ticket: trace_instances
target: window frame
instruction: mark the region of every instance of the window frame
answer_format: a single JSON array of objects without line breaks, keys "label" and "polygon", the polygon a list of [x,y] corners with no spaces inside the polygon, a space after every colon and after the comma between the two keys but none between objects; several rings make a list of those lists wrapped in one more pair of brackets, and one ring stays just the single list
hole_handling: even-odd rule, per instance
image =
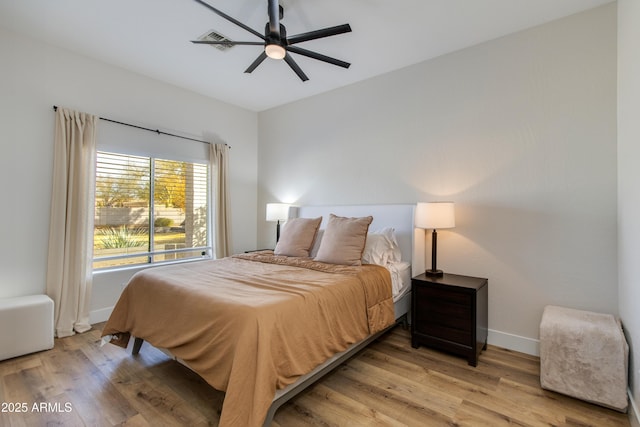
[{"label": "window frame", "polygon": [[[148,228],[147,251],[124,254],[95,257],[95,251],[92,255],[92,272],[97,273],[131,269],[146,268],[154,266],[199,261],[205,259],[213,259],[212,230],[211,212],[212,195],[211,180],[212,167],[210,162],[176,159],[168,159],[155,155],[143,155],[131,154],[124,152],[99,148],[96,152],[96,173],[94,189],[94,195],[96,195],[98,186],[98,154],[103,153],[114,155],[143,158],[149,162],[149,185]],[[164,250],[153,250],[156,232],[154,224],[155,212],[155,182],[157,178],[155,172],[157,160],[180,162],[206,166],[206,175],[205,179],[206,187],[206,245],[202,246]],[[147,258],[145,262],[99,267],[94,267],[96,262],[113,261],[122,259],[143,258]],[[166,255],[196,252],[200,251],[200,256],[195,255],[187,258],[179,258],[168,260],[156,260],[157,255]],[[97,206],[95,202],[93,215],[95,216]],[[94,224],[94,234],[96,229]]]}]

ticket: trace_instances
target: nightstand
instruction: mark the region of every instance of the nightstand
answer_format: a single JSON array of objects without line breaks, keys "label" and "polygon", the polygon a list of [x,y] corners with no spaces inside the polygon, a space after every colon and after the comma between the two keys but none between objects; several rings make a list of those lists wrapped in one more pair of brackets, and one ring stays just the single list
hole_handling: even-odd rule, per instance
[{"label": "nightstand", "polygon": [[488,330],[488,279],[465,276],[446,273],[439,277],[431,277],[424,274],[412,278],[412,304],[411,323],[412,347],[418,348],[421,344],[467,357],[469,365],[477,366],[478,357],[481,351],[486,349]]}]

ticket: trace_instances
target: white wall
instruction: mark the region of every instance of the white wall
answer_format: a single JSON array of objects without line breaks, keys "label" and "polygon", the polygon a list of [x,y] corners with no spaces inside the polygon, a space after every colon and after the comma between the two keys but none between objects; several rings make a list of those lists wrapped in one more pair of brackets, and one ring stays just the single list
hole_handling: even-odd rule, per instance
[{"label": "white wall", "polygon": [[491,343],[533,353],[537,352],[538,327],[543,307],[548,303],[617,314],[616,165],[616,4],[612,4],[488,42],[376,78],[259,114],[259,246],[273,246],[273,225],[263,221],[265,203],[275,201],[317,204],[407,203],[445,199],[457,202],[457,228],[439,233],[439,267],[447,271],[490,278],[489,322]]},{"label": "white wall", "polygon": [[[2,207],[0,211],[0,297],[44,293],[45,287],[51,185],[54,120],[53,105],[63,106],[122,121],[207,139],[226,142],[232,146],[230,157],[230,185],[232,217],[232,243],[235,250],[254,248],[256,244],[257,114],[169,85],[0,29],[0,147],[0,182],[2,186]],[[121,284],[130,272],[116,275],[102,275],[95,280],[92,307],[93,311],[112,306],[119,294]]]},{"label": "white wall", "polygon": [[640,311],[638,307],[640,300],[640,264],[638,260],[640,252],[640,171],[638,164],[640,157],[640,123],[638,116],[640,112],[640,26],[640,3],[636,0],[618,0],[618,211],[619,271],[619,300],[620,314],[631,349],[630,360],[630,388],[632,395],[634,425],[638,427],[638,409],[640,405],[640,349]]},{"label": "white wall", "polygon": [[[279,200],[308,204],[399,203],[448,199],[457,201],[457,228],[439,234],[439,266],[450,272],[490,277],[490,326],[494,343],[533,351],[542,307],[550,303],[614,313],[618,311],[616,213],[616,5],[609,5],[448,55],[409,68],[259,114],[259,115],[0,29],[0,180],[3,184],[3,205],[0,216],[0,297],[44,292],[48,229],[54,104],[134,123],[226,141],[231,145],[233,246],[236,251],[273,245],[273,224],[264,223],[264,204]],[[621,1],[620,50],[620,144],[620,311],[632,341],[639,341],[640,321],[631,301],[638,301],[636,254],[638,229],[629,219],[636,218],[640,203],[633,187],[639,177],[630,163],[637,155],[638,124],[631,116],[637,109],[637,31],[630,22],[639,15],[637,1]],[[130,272],[96,278],[93,311],[110,308]],[[631,386],[638,397],[637,373]],[[259,133],[259,159],[255,152]]]}]

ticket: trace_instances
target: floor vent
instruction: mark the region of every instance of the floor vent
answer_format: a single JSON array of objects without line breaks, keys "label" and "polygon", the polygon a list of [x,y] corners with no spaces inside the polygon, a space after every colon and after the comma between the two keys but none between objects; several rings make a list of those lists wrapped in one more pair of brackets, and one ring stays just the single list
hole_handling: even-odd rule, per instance
[{"label": "floor vent", "polygon": [[[199,37],[198,36],[198,40],[207,41],[232,41],[225,36],[214,30],[211,30]],[[226,51],[232,48],[234,46],[232,45],[217,44],[219,45],[209,45],[221,51]]]}]

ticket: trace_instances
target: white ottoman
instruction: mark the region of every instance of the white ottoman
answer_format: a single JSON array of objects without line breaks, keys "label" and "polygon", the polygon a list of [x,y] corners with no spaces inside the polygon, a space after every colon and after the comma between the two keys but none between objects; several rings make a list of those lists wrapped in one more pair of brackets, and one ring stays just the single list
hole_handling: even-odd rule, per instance
[{"label": "white ottoman", "polygon": [[53,317],[54,305],[52,300],[46,295],[33,295],[9,298],[0,298],[0,360],[6,359],[34,352],[54,348],[54,336]]},{"label": "white ottoman", "polygon": [[541,384],[542,388],[554,391],[626,413],[628,403],[627,398],[628,346],[619,323],[612,315],[596,313],[555,306],[545,306],[540,326],[540,344]]}]

